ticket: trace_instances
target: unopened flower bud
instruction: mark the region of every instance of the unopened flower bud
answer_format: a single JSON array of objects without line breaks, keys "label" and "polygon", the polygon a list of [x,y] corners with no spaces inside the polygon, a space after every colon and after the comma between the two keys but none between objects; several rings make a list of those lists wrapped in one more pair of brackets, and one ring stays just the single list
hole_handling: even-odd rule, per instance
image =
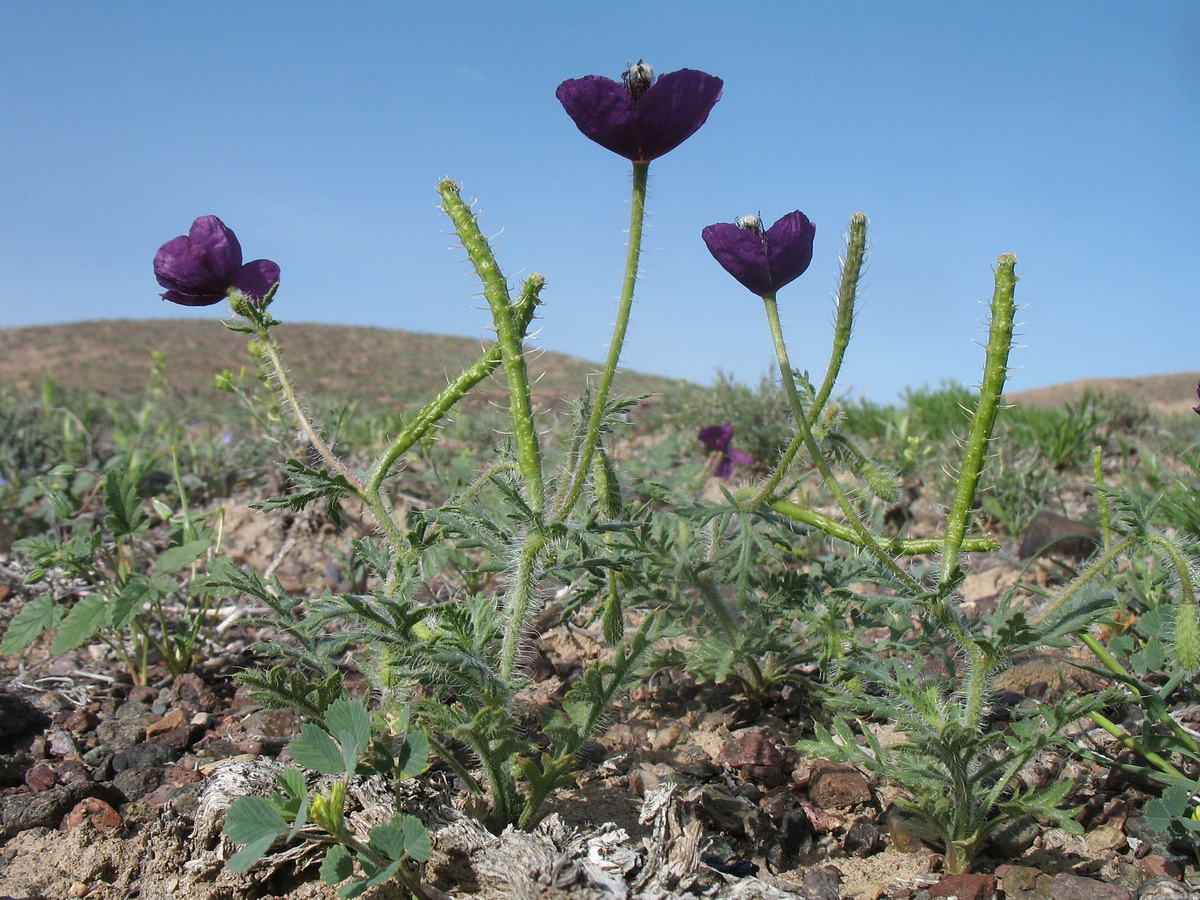
[{"label": "unopened flower bud", "polygon": [[652,67],[639,59],[637,63],[630,65],[622,75],[622,79],[634,104],[638,103],[651,86],[654,75]]},{"label": "unopened flower bud", "polygon": [[1193,672],[1200,670],[1200,626],[1196,601],[1185,601],[1180,604],[1177,611],[1174,629],[1174,647],[1177,659],[1186,671]]}]

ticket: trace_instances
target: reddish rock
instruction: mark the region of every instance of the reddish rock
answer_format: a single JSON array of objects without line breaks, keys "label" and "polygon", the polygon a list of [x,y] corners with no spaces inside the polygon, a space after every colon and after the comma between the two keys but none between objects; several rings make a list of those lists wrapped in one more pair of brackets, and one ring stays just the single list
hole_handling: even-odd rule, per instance
[{"label": "reddish rock", "polygon": [[81,735],[93,730],[100,721],[95,713],[86,709],[80,708],[72,711],[65,717],[62,723],[63,728],[77,735]]},{"label": "reddish rock", "polygon": [[175,679],[170,692],[173,704],[193,713],[201,711],[214,712],[220,707],[220,700],[203,682],[195,673],[186,673]]},{"label": "reddish rock", "polygon": [[158,734],[166,733],[183,725],[188,721],[182,710],[175,708],[166,713],[163,717],[147,726],[146,731],[146,738],[151,738]]},{"label": "reddish rock", "polygon": [[1176,879],[1183,879],[1183,868],[1176,860],[1166,858],[1160,855],[1151,854],[1146,856],[1139,861],[1140,866],[1148,878],[1161,877],[1168,877]]},{"label": "reddish rock", "polygon": [[996,889],[996,879],[994,875],[980,874],[960,874],[943,877],[939,882],[928,889],[928,897],[933,898],[957,898],[957,900],[994,900]]},{"label": "reddish rock", "polygon": [[732,736],[723,747],[716,762],[735,768],[750,766],[765,766],[782,767],[787,764],[786,758],[772,741],[759,730],[750,729]]},{"label": "reddish rock", "polygon": [[1089,878],[1063,873],[1055,876],[1051,887],[1050,900],[1133,900],[1133,895],[1129,890],[1121,886]]},{"label": "reddish rock", "polygon": [[872,799],[872,793],[866,778],[854,768],[826,760],[814,760],[811,764],[811,773],[808,789],[810,799],[815,806],[821,809],[834,809],[845,808],[868,802]]},{"label": "reddish rock", "polygon": [[69,812],[63,823],[66,829],[70,830],[84,823],[88,822],[99,831],[108,834],[114,834],[122,829],[124,823],[122,817],[113,807],[101,799],[92,797],[82,800]]},{"label": "reddish rock", "polygon": [[33,791],[38,792],[48,790],[57,783],[57,777],[51,766],[42,764],[29,769],[25,774],[25,782]]}]

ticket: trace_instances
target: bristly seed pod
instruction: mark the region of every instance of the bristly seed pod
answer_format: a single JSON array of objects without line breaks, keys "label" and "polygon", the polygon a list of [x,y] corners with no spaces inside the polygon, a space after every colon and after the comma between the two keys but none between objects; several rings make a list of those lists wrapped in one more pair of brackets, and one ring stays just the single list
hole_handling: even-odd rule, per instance
[{"label": "bristly seed pod", "polygon": [[1200,671],[1200,619],[1195,601],[1185,601],[1179,605],[1176,616],[1174,630],[1174,647],[1178,661],[1189,672]]}]

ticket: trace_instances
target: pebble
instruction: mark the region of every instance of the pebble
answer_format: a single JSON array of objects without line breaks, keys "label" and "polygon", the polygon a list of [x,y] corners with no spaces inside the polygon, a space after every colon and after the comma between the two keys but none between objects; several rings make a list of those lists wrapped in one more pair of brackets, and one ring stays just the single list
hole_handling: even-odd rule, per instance
[{"label": "pebble", "polygon": [[1094,879],[1063,873],[1054,877],[1050,894],[1050,900],[1133,900],[1133,895],[1127,888]]},{"label": "pebble", "polygon": [[996,877],[988,874],[967,874],[945,875],[939,882],[928,889],[928,897],[933,898],[957,898],[957,900],[994,900],[996,888]]},{"label": "pebble", "polygon": [[811,772],[808,789],[809,797],[814,805],[822,809],[835,809],[851,807],[868,802],[873,798],[870,786],[865,777],[854,768],[826,760],[815,760],[810,764]]},{"label": "pebble", "polygon": [[1110,825],[1101,825],[1087,834],[1085,838],[1087,845],[1092,852],[1100,854],[1124,849],[1127,845],[1126,835],[1119,829]]}]

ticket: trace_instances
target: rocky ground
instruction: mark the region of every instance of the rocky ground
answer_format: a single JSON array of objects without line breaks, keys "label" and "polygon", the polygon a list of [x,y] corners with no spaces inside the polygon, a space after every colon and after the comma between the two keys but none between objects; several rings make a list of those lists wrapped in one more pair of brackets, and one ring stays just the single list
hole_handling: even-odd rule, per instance
[{"label": "rocky ground", "polygon": [[[799,682],[761,704],[724,685],[700,684],[680,670],[661,670],[623,701],[582,763],[575,784],[552,802],[550,813],[533,834],[490,835],[474,824],[450,773],[435,767],[415,785],[406,809],[421,816],[434,834],[435,852],[425,874],[434,897],[710,897],[899,900],[955,896],[963,900],[1114,900],[1200,897],[1189,850],[1150,830],[1141,812],[1155,788],[1067,756],[1040,759],[1028,780],[1071,780],[1085,833],[1079,837],[1031,822],[998,836],[971,875],[943,876],[937,839],[896,805],[893,791],[852,768],[798,755],[793,743],[811,735],[812,701]],[[219,834],[230,797],[267,786],[301,724],[295,712],[258,709],[231,676],[256,662],[249,649],[259,635],[230,613],[201,667],[171,682],[135,688],[102,644],[50,659],[42,642],[0,665],[0,900],[154,898],[197,900],[334,897],[334,889],[319,883],[312,845],[280,848],[247,875],[232,875],[221,863],[234,850]],[[326,589],[331,559],[318,526],[294,522],[290,530],[249,511],[231,513],[228,530],[232,554],[260,570],[272,569],[299,592]],[[537,641],[535,703],[556,696],[600,643],[581,623],[552,623]],[[997,686],[996,706],[1037,701],[1053,691],[1094,691],[1101,686],[1062,657],[1038,656],[1012,667]],[[963,602],[983,609],[1017,578],[1045,576],[996,561],[969,576]],[[31,595],[20,561],[0,557],[0,625]],[[390,814],[390,796],[368,780],[353,795],[362,821]],[[1079,740],[1101,742],[1081,727]],[[400,896],[380,887],[370,897]]]}]

